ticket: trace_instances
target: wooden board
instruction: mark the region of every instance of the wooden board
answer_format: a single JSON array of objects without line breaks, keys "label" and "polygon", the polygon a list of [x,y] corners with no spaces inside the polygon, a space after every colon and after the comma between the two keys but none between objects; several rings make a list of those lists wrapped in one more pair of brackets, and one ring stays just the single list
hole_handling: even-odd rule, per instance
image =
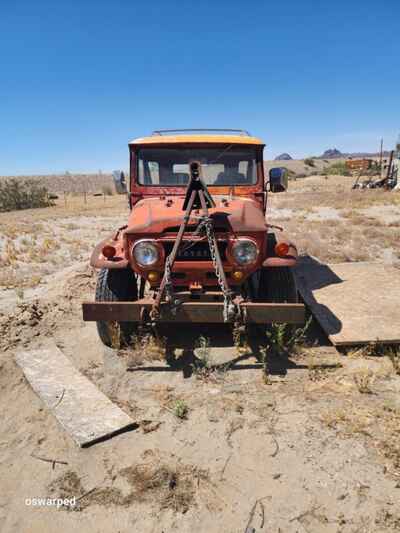
[{"label": "wooden board", "polygon": [[16,356],[16,362],[21,368],[33,389],[68,433],[80,447],[85,447],[127,430],[136,428],[137,426],[130,417],[108,399],[97,387],[77,370],[69,359],[53,343],[48,347],[41,349],[20,352]]},{"label": "wooden board", "polygon": [[351,345],[362,344],[377,341],[385,343],[400,343],[400,270],[388,265],[362,262],[358,263],[322,264],[315,259],[310,257],[301,258],[295,269],[296,277],[299,291],[305,302],[334,345]]}]

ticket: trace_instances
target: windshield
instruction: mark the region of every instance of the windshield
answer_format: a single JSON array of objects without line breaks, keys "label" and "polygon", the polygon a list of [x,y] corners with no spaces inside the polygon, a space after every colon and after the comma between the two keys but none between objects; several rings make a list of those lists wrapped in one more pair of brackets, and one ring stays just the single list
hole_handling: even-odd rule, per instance
[{"label": "windshield", "polygon": [[203,181],[208,185],[216,186],[243,185],[257,184],[256,148],[253,146],[231,145],[220,145],[216,147],[201,148],[193,147],[142,147],[138,153],[138,180],[140,185],[181,186],[187,185],[189,178],[189,165],[193,160],[201,163]]}]

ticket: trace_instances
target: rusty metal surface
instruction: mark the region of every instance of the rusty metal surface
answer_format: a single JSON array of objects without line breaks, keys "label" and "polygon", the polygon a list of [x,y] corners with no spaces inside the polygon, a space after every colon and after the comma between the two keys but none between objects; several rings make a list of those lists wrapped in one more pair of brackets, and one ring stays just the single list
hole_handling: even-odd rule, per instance
[{"label": "rusty metal surface", "polygon": [[119,242],[114,240],[116,235],[114,231],[114,233],[96,245],[91,255],[90,261],[90,265],[94,268],[121,269],[126,268],[129,264],[128,260],[121,256],[117,256],[112,260],[107,259],[102,255],[102,251],[103,247],[107,244],[118,246]]},{"label": "rusty metal surface", "polygon": [[[149,299],[144,299],[134,302],[83,302],[83,321],[113,321],[122,322],[126,321],[139,322],[141,309],[144,308],[150,310],[155,300]],[[176,316],[170,313],[167,305],[162,303],[160,307],[161,311],[161,322],[223,323],[223,302],[186,301],[179,306]],[[250,303],[241,304],[246,310],[248,322],[264,324],[272,322],[298,324],[304,323],[305,309],[303,304]]]},{"label": "rusty metal surface", "polygon": [[[218,198],[216,207],[208,210],[209,215],[213,222],[217,241],[226,243],[226,258],[223,259],[224,269],[228,276],[233,269],[240,269],[244,274],[242,282],[253,272],[260,268],[265,255],[261,252],[255,262],[248,265],[237,265],[230,253],[231,244],[236,237],[245,236],[255,240],[260,251],[264,251],[267,235],[267,226],[264,214],[258,203],[248,198],[235,198],[231,200]],[[169,197],[153,198],[140,201],[133,207],[128,224],[128,228],[122,233],[125,256],[133,270],[141,277],[144,273],[144,268],[136,264],[132,252],[133,244],[136,240],[144,237],[154,239],[161,244],[169,242],[176,244],[184,213],[182,210],[184,198]],[[211,261],[198,260],[194,257],[190,260],[177,258],[173,266],[173,274],[182,274],[177,279],[173,279],[173,285],[188,285],[196,280],[205,286],[215,286],[218,280],[212,275],[214,268]],[[190,218],[187,222],[188,227],[187,240],[199,223],[200,210],[192,210]],[[164,260],[163,263],[152,265],[151,270],[156,270],[161,278],[164,271]],[[235,281],[229,280],[231,284],[236,285]],[[152,286],[158,286],[155,281]]]},{"label": "rusty metal surface", "polygon": [[352,159],[350,160],[346,160],[345,163],[346,168],[350,170],[367,170],[371,168],[374,161],[371,159]]},{"label": "rusty metal surface", "polygon": [[[124,233],[129,234],[147,233],[158,234],[165,232],[170,227],[179,226],[182,221],[184,198],[168,197],[169,201],[168,203],[165,198],[154,198],[140,201],[135,205],[129,218],[129,227]],[[209,209],[209,214],[213,219],[216,227],[220,228],[233,233],[266,231],[267,227],[264,214],[258,203],[248,198],[237,198],[237,197],[227,202],[219,199],[216,207]],[[188,223],[190,225],[194,225],[198,222],[194,213]],[[211,187],[208,188],[212,194]]]},{"label": "rusty metal surface", "polygon": [[305,302],[334,345],[355,345],[378,341],[385,343],[400,343],[400,314],[399,310],[400,292],[400,279],[399,270],[389,265],[363,262],[355,263],[323,264],[311,257],[301,258],[295,269],[298,288]]}]

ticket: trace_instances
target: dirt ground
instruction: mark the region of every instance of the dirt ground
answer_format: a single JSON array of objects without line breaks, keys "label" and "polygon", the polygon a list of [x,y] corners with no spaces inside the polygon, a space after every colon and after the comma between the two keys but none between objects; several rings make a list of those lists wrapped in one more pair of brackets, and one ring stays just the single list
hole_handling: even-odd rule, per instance
[{"label": "dirt ground", "polygon": [[[400,531],[400,363],[389,351],[383,354],[375,346],[341,355],[331,346],[314,324],[310,331],[307,346],[270,358],[268,377],[260,360],[267,342],[264,335],[252,340],[252,353],[202,348],[207,364],[200,367],[192,348],[208,336],[212,347],[232,345],[229,329],[193,328],[168,333],[171,357],[167,363],[161,353],[144,344],[129,353],[103,350],[93,323],[83,323],[79,303],[94,296],[95,274],[88,266],[89,251],[102,237],[125,222],[128,210],[125,197],[90,197],[85,205],[80,197],[65,206],[61,198],[54,208],[0,214],[0,407],[0,531],[6,533],[51,533],[55,531],[165,533],[180,532],[244,533],[247,527],[266,533],[373,533]],[[350,191],[351,178],[317,176],[290,182],[290,192],[270,197],[269,222],[281,226],[302,250],[325,261],[383,261],[397,266],[400,261],[400,194],[377,191]],[[76,366],[137,422],[138,428],[86,449],[79,449],[33,392],[14,360],[16,351],[45,345],[51,338]],[[31,498],[78,498],[75,509],[32,506]],[[55,464],[42,459],[62,461]]]}]

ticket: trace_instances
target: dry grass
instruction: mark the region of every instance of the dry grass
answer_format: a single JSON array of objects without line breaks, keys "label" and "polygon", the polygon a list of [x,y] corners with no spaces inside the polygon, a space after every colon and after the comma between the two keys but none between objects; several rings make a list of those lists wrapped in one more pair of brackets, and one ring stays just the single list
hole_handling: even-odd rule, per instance
[{"label": "dry grass", "polygon": [[[384,205],[399,206],[399,195],[377,191],[369,191],[365,193],[354,194],[356,191],[339,194],[329,191],[323,192],[321,183],[318,191],[314,193],[298,191],[270,199],[274,212],[273,223],[284,226],[284,236],[295,241],[301,254],[313,255],[325,262],[370,261],[382,261],[385,250],[392,250],[390,261],[395,264],[400,262],[400,252],[398,244],[400,240],[399,225],[385,223],[384,219],[364,215],[357,210],[374,206]],[[336,220],[309,220],[308,218],[308,205],[332,208],[337,210],[342,219]],[[286,214],[281,221],[279,216],[279,208],[292,209],[293,213],[289,218]]]},{"label": "dry grass", "polygon": [[[104,204],[99,205],[97,197],[89,201],[82,211],[66,209],[59,205],[43,209],[35,209],[27,211],[19,211],[0,214],[0,287],[8,289],[19,288],[34,288],[41,282],[45,283],[47,276],[61,269],[68,268],[71,264],[81,260],[87,261],[91,250],[101,237],[107,235],[123,221],[126,208],[126,198],[123,206],[121,196],[110,197],[110,210],[106,210],[104,216],[97,218],[102,211]],[[83,219],[77,219],[79,215],[83,215]]]},{"label": "dry grass", "polygon": [[193,466],[186,466],[178,464],[174,465],[169,464],[144,464],[131,467],[121,470],[121,475],[123,475],[134,489],[135,498],[139,501],[157,501],[161,510],[170,509],[176,512],[184,513],[188,511],[190,507],[195,506],[196,486],[201,481],[208,481],[208,472],[197,468]]},{"label": "dry grass", "polygon": [[359,371],[359,372],[354,374],[353,377],[355,384],[357,388],[360,393],[372,394],[371,386],[372,386],[375,378],[374,373],[370,369],[366,368]]},{"label": "dry grass", "polygon": [[392,363],[393,367],[395,373],[400,376],[400,353],[395,349],[391,349],[388,353],[388,357],[389,357]]},{"label": "dry grass", "polygon": [[177,513],[185,513],[192,507],[196,506],[196,490],[200,482],[208,482],[208,472],[189,465],[175,464],[172,460],[167,463],[154,462],[135,465],[120,470],[117,477],[122,477],[127,481],[131,489],[126,495],[118,487],[95,487],[91,490],[85,491],[80,478],[76,472],[69,471],[57,478],[48,486],[49,492],[59,498],[70,498],[76,495],[78,503],[77,511],[94,504],[109,507],[110,505],[128,507],[143,502],[157,503],[160,511],[169,509]]},{"label": "dry grass", "polygon": [[109,174],[100,172],[95,174],[72,174],[68,171],[63,174],[59,174],[9,177],[0,176],[0,185],[6,181],[11,180],[16,180],[19,184],[23,185],[29,182],[33,183],[38,187],[44,187],[52,193],[62,195],[65,191],[69,194],[81,194],[85,191],[88,193],[93,193],[101,190],[102,186],[108,186],[115,189],[112,176]]},{"label": "dry grass", "polygon": [[[224,380],[229,367],[229,364],[214,365],[211,358],[211,352],[210,339],[201,335],[195,342],[195,352],[196,358],[194,364],[191,365],[194,377],[199,380],[207,383],[208,382],[218,383]],[[237,345],[234,346],[238,349]]]},{"label": "dry grass", "polygon": [[400,441],[399,437],[400,429],[400,409],[396,403],[392,405],[389,401],[383,403],[379,400],[375,402],[369,407],[360,405],[353,400],[345,406],[332,409],[323,413],[320,418],[322,422],[330,428],[336,430],[337,434],[345,438],[349,438],[354,437],[354,434],[360,434],[365,436],[367,440],[379,453],[387,462],[392,472],[400,476]]},{"label": "dry grass", "polygon": [[[128,203],[125,195],[115,195],[108,197],[105,204],[103,197],[88,196],[86,204],[81,196],[67,198],[67,203],[62,196],[54,202],[54,206],[47,208],[40,208],[29,210],[29,212],[12,211],[8,213],[0,213],[0,224],[2,233],[9,231],[14,231],[14,236],[24,233],[41,233],[40,225],[43,229],[43,223],[50,220],[53,221],[62,218],[81,216],[91,216],[95,217],[103,215],[109,216],[114,215],[123,218],[127,216],[128,212]],[[27,221],[27,212],[29,216],[29,221]]]},{"label": "dry grass", "polygon": [[320,361],[320,360],[312,350],[308,351],[308,355],[306,351],[306,359],[308,372],[308,376],[309,380],[315,382],[323,380],[328,379],[332,373],[336,372],[338,369],[342,367],[342,363],[339,361],[333,363],[325,364]]},{"label": "dry grass", "polygon": [[132,368],[140,366],[147,362],[158,361],[162,361],[165,359],[166,351],[166,339],[162,337],[157,336],[152,333],[138,333],[131,338],[128,342],[129,346],[120,351],[119,355],[124,357],[126,360],[128,368]]}]

